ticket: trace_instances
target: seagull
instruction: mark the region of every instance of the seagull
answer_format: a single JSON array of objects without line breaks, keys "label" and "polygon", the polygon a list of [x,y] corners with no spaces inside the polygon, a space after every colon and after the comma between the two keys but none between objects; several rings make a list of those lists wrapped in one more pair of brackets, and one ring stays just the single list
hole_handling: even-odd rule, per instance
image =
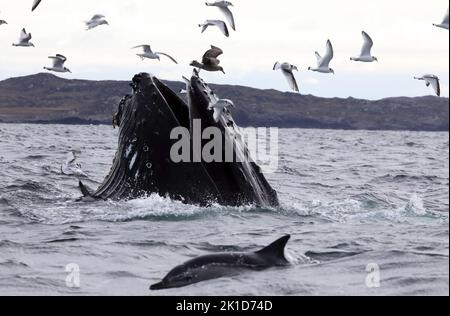
[{"label": "seagull", "polygon": [[20,35],[19,42],[20,43],[13,44],[11,45],[18,47],[35,47],[33,43],[30,42],[30,41],[32,37],[31,33],[27,33],[25,29],[26,28],[23,28]]},{"label": "seagull", "polygon": [[65,175],[85,176],[80,164],[75,162],[77,161],[76,152],[72,151],[67,154],[67,157],[65,163],[61,165],[61,173]]},{"label": "seagull", "polygon": [[190,84],[190,80],[184,76],[182,78],[186,85],[186,88],[184,89],[182,89],[178,92],[181,94],[187,94],[189,89]]},{"label": "seagull", "polygon": [[68,68],[64,67],[64,63],[65,63],[67,59],[65,56],[58,54],[55,56],[53,56],[47,57],[52,60],[53,64],[53,66],[51,67],[44,67],[45,70],[63,73],[67,72],[71,73],[71,72]]},{"label": "seagull", "polygon": [[323,73],[330,73],[335,74],[334,70],[333,69],[329,67],[329,65],[334,56],[334,52],[333,47],[330,40],[328,40],[326,44],[326,52],[324,56],[322,57],[317,51],[315,54],[317,58],[318,65],[317,68],[315,68],[309,67],[308,70]]},{"label": "seagull", "polygon": [[105,16],[99,14],[95,14],[90,20],[85,22],[88,31],[95,28],[101,25],[109,25],[109,23],[105,20]]},{"label": "seagull", "polygon": [[225,22],[220,20],[208,20],[203,24],[201,24],[198,26],[202,28],[202,33],[204,33],[209,26],[217,26],[226,37],[229,37],[229,31],[227,26]]},{"label": "seagull", "polygon": [[447,12],[442,22],[443,23],[437,24],[433,24],[434,26],[445,29],[449,30],[449,10],[447,10]]},{"label": "seagull", "polygon": [[225,73],[224,69],[220,66],[220,60],[216,59],[223,54],[223,51],[219,48],[211,45],[211,49],[207,51],[204,55],[202,59],[202,64],[197,61],[190,62],[192,63],[189,65],[206,71],[210,71],[212,72],[219,71]]},{"label": "seagull", "polygon": [[223,113],[230,108],[230,107],[235,108],[235,107],[234,103],[230,100],[226,99],[219,99],[218,101],[214,103],[210,103],[208,107],[208,110],[213,110],[214,112],[213,117],[215,122],[219,124],[220,118],[221,118]]},{"label": "seagull", "polygon": [[233,5],[231,2],[227,1],[215,1],[217,2],[208,3],[207,1],[206,5],[209,6],[214,6],[220,9],[220,11],[224,14],[231,26],[233,30],[236,30],[234,17],[232,12],[231,11],[228,7]]},{"label": "seagull", "polygon": [[428,75],[424,75],[421,77],[416,77],[413,79],[425,81],[427,87],[432,86],[437,96],[440,96],[441,94],[440,84],[440,80],[436,75],[430,74],[426,74]]},{"label": "seagull", "polygon": [[373,46],[373,41],[369,35],[365,32],[363,30],[362,34],[364,41],[364,42],[360,56],[351,58],[352,61],[369,62],[379,61],[378,60],[377,58],[371,55],[371,50]]},{"label": "seagull", "polygon": [[150,45],[144,44],[146,45],[141,45],[133,47],[132,49],[141,48],[142,48],[143,52],[144,53],[136,54],[138,56],[143,60],[146,58],[151,59],[155,59],[160,60],[160,56],[164,56],[170,59],[171,60],[176,64],[178,64],[178,62],[173,58],[169,55],[161,52],[153,52]]},{"label": "seagull", "polygon": [[299,88],[297,82],[293,73],[294,70],[298,71],[298,67],[295,66],[289,63],[282,63],[276,62],[273,68],[274,72],[276,70],[281,70],[284,75],[288,81],[289,84],[292,90],[296,91],[294,92],[299,92]]},{"label": "seagull", "polygon": [[38,6],[41,2],[41,0],[34,0],[32,7],[32,11],[34,11]]}]

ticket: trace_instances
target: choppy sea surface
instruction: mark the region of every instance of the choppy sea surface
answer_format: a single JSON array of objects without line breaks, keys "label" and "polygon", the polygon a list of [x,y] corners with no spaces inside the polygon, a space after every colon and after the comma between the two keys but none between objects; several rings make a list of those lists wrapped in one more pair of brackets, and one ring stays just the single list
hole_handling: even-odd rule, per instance
[{"label": "choppy sea surface", "polygon": [[[279,194],[282,205],[279,209],[262,209],[252,206],[234,208],[215,206],[206,208],[186,205],[157,196],[125,202],[102,201],[96,202],[75,202],[80,195],[77,177],[62,175],[61,166],[70,150],[76,150],[85,175],[82,180],[94,189],[103,180],[110,168],[117,144],[117,132],[107,126],[79,126],[0,124],[0,295],[372,295],[449,295],[449,133],[340,131],[289,129],[280,131],[280,159],[278,172],[266,176]],[[209,281],[184,288],[152,293],[148,288],[175,266],[198,255],[228,251],[253,251],[267,245],[285,234],[293,235],[287,250],[293,264],[286,268],[277,268]],[[76,284],[73,267],[79,267],[79,288],[70,287]]]}]

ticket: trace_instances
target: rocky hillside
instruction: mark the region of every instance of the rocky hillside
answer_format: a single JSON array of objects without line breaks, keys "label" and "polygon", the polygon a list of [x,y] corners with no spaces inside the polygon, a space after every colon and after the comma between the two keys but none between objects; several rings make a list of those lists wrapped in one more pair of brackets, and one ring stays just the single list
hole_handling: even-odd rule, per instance
[{"label": "rocky hillside", "polygon": [[[241,86],[221,85],[212,86],[220,97],[233,100],[238,108],[233,111],[236,121],[242,126],[261,126],[340,129],[444,131],[449,131],[449,98],[426,97],[414,98],[391,98],[375,101],[370,101],[350,98],[346,99],[329,99],[281,92],[273,90],[260,90]],[[66,80],[47,73],[9,79],[0,82],[0,122],[66,123],[71,124],[100,123],[110,124],[112,115],[121,97],[130,92],[129,82],[121,81],[100,81]],[[169,86],[177,91],[185,85],[179,82],[166,82]]]}]

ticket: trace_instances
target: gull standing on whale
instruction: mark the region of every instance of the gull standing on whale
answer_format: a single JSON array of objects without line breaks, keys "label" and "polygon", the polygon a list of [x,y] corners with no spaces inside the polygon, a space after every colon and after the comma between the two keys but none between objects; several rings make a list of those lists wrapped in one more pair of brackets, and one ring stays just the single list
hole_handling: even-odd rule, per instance
[{"label": "gull standing on whale", "polygon": [[67,59],[66,57],[60,54],[55,55],[57,56],[53,56],[47,57],[52,60],[53,64],[53,66],[51,67],[44,67],[45,70],[63,73],[67,72],[71,73],[71,71],[67,68],[64,65]]},{"label": "gull standing on whale", "polygon": [[448,30],[449,30],[449,10],[447,10],[447,12],[443,20],[440,24],[433,24],[434,26]]},{"label": "gull standing on whale", "polygon": [[85,30],[90,30],[95,28],[101,25],[108,25],[110,24],[106,21],[105,16],[99,14],[95,14],[90,20],[85,22],[87,29]]},{"label": "gull standing on whale", "polygon": [[363,45],[360,56],[349,58],[353,61],[366,62],[371,62],[378,61],[377,57],[372,56],[371,51],[374,43],[371,37],[364,31],[362,31],[362,34],[364,42]]},{"label": "gull standing on whale", "polygon": [[221,118],[223,113],[229,109],[230,107],[235,108],[235,107],[234,103],[230,100],[226,99],[219,99],[218,101],[214,103],[210,103],[208,107],[208,110],[213,110],[214,112],[213,117],[215,122],[219,124],[220,118]]},{"label": "gull standing on whale", "polygon": [[223,34],[227,37],[229,37],[229,31],[227,26],[225,22],[220,20],[208,20],[204,23],[199,25],[202,29],[202,33],[204,33],[209,26],[215,26],[219,28]]},{"label": "gull standing on whale", "polygon": [[334,70],[330,67],[330,63],[334,56],[334,52],[333,47],[330,40],[328,40],[326,44],[326,52],[324,56],[322,57],[317,51],[315,54],[317,58],[317,62],[318,64],[317,68],[315,68],[309,67],[308,70],[316,72],[325,73],[330,73],[335,74]]},{"label": "gull standing on whale", "polygon": [[201,69],[212,72],[219,71],[223,72],[225,74],[224,68],[220,66],[220,60],[217,58],[224,53],[223,52],[220,48],[211,45],[211,49],[207,51],[204,55],[202,59],[202,63],[195,61],[191,62],[190,66],[197,67],[195,68]]},{"label": "gull standing on whale", "polygon": [[31,33],[27,33],[25,29],[26,28],[23,28],[20,35],[19,42],[11,45],[18,47],[35,47],[33,43],[32,43],[29,41],[33,38],[32,37]]},{"label": "gull standing on whale", "polygon": [[299,88],[297,82],[293,73],[294,70],[298,72],[298,67],[295,66],[289,63],[282,63],[276,62],[273,68],[274,72],[276,70],[281,70],[283,74],[286,78],[288,82],[291,89],[296,92],[299,92]]},{"label": "gull standing on whale", "polygon": [[186,88],[184,89],[180,89],[179,93],[182,94],[187,94],[190,86],[190,80],[184,76],[182,76],[182,78],[186,85]]},{"label": "gull standing on whale", "polygon": [[438,76],[431,74],[426,74],[428,75],[424,75],[421,77],[415,77],[414,79],[418,80],[425,81],[427,87],[429,87],[431,85],[435,92],[437,96],[441,96],[440,80],[438,77]]},{"label": "gull standing on whale", "polygon": [[133,47],[132,49],[142,48],[143,52],[135,55],[139,56],[143,61],[145,58],[159,60],[160,62],[160,56],[164,56],[168,58],[174,62],[175,64],[179,64],[178,63],[174,58],[167,54],[160,52],[153,52],[150,45],[144,44],[145,45],[141,45]]},{"label": "gull standing on whale", "polygon": [[38,6],[41,2],[41,0],[34,0],[33,4],[32,5],[32,11],[34,11]]},{"label": "gull standing on whale", "polygon": [[236,31],[234,16],[230,9],[229,10],[229,6],[233,6],[233,4],[231,2],[227,1],[215,1],[217,2],[208,3],[207,1],[206,5],[209,6],[214,6],[220,9],[220,10],[225,16],[230,24],[232,28],[232,29]]}]

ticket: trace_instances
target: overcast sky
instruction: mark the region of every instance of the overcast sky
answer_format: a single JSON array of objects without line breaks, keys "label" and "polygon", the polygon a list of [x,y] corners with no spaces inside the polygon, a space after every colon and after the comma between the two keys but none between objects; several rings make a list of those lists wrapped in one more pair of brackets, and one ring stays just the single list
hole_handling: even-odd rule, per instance
[{"label": "overcast sky", "polygon": [[[432,27],[432,23],[440,23],[448,7],[448,0],[328,0],[314,1],[292,0],[233,0],[237,30],[227,39],[216,29],[210,29],[201,35],[198,25],[206,19],[224,19],[219,11],[205,6],[205,0],[43,0],[34,13],[30,12],[32,0],[0,0],[0,19],[5,19],[10,24],[0,26],[0,79],[42,72],[49,55],[60,53],[68,57],[67,66],[74,73],[59,75],[66,78],[128,80],[137,72],[150,72],[164,79],[179,80],[192,72],[188,62],[200,58],[212,43],[225,51],[221,59],[227,74],[215,73],[202,74],[208,82],[235,84],[267,89],[289,90],[281,73],[271,71],[275,61],[288,61],[301,68],[297,78],[300,84],[301,93],[329,97],[354,97],[375,99],[394,96],[411,96],[433,94],[423,83],[411,79],[416,75],[431,73],[438,75],[442,80],[443,96],[449,96],[449,31]],[[335,49],[335,58],[331,66],[337,72],[335,76],[308,72],[307,67],[315,65],[314,51],[323,52],[327,38],[331,40]],[[372,53],[379,58],[379,63],[367,64],[350,62],[349,58],[359,53],[362,42],[361,30],[368,32],[376,42]],[[141,61],[130,48],[143,43],[151,44],[153,49],[173,55],[181,63],[177,66],[164,58],[160,62],[151,60]],[[36,48],[15,48],[10,45],[17,40],[22,26],[32,33]],[[111,24],[86,32],[82,23],[96,13],[104,14]]]}]

